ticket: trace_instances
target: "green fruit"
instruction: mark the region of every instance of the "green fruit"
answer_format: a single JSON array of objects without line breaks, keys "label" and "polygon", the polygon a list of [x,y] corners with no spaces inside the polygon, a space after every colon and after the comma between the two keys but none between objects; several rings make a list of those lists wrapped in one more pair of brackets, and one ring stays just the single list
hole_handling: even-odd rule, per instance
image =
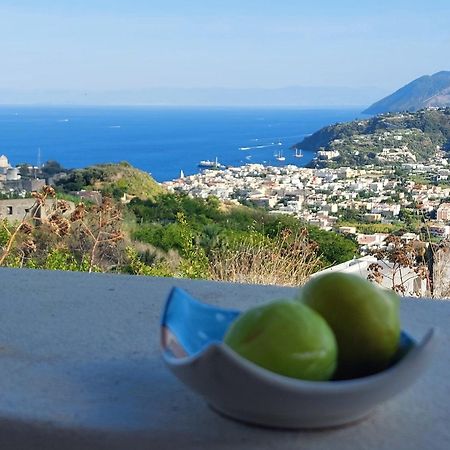
[{"label": "green fruit", "polygon": [[337,361],[337,347],[334,335],[327,323],[314,311],[301,303],[294,300],[279,300],[249,310],[239,316],[226,333],[224,340],[226,344],[243,357],[262,367],[282,375],[295,378],[320,381],[329,379],[335,370]]},{"label": "green fruit", "polygon": [[399,298],[395,293],[380,288],[358,276],[341,273],[329,273],[312,279],[300,290],[300,298],[302,302],[317,311],[327,322],[335,334],[338,345],[338,368],[336,378],[352,378],[368,375],[384,369],[388,366],[398,349],[400,336],[399,303]]}]

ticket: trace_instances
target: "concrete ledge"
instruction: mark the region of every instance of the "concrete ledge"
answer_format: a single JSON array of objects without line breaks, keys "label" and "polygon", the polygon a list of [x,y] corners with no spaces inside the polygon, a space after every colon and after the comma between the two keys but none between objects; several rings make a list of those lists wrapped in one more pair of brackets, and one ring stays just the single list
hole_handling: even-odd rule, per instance
[{"label": "concrete ledge", "polygon": [[159,317],[163,303],[173,285],[183,287],[193,295],[211,303],[244,309],[266,300],[294,295],[295,290],[287,288],[241,285],[188,280],[45,271],[0,269],[0,449],[26,449],[201,449],[206,448],[287,449],[301,448],[328,449],[445,449],[449,447],[450,393],[450,301],[403,299],[401,307],[403,327],[419,339],[431,325],[440,327],[438,350],[428,373],[411,389],[383,405],[366,421],[345,428],[315,432],[286,432],[246,426],[217,415],[198,397],[176,380],[164,366],[159,354]]}]

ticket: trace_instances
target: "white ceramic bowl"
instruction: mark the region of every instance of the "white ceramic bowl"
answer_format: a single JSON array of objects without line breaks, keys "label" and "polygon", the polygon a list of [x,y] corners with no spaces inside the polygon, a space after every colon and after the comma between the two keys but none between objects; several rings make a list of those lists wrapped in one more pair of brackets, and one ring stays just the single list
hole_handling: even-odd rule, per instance
[{"label": "white ceramic bowl", "polygon": [[216,410],[227,416],[250,423],[272,427],[291,428],[318,428],[338,426],[358,421],[366,416],[379,404],[405,389],[420,377],[427,365],[432,352],[434,329],[430,330],[420,343],[416,343],[406,332],[402,332],[400,350],[395,362],[390,368],[370,376],[350,380],[319,382],[298,380],[273,373],[243,358],[221,342],[228,327],[240,311],[219,308],[199,302],[179,288],[174,288],[166,303],[161,322],[161,333],[162,355],[170,370],[184,383],[202,396]]}]

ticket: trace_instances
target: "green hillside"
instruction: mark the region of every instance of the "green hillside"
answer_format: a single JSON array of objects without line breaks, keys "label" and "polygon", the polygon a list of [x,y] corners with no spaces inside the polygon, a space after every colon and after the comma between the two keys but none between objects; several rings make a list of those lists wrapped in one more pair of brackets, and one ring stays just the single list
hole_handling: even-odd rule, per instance
[{"label": "green hillside", "polygon": [[159,184],[147,173],[133,167],[129,163],[123,162],[118,164],[104,164],[96,165],[81,169],[77,169],[70,172],[67,177],[62,179],[57,182],[57,187],[65,192],[78,191],[82,189],[91,190],[98,190],[104,193],[118,198],[125,194],[143,199],[154,198],[166,190]]},{"label": "green hillside", "polygon": [[[450,150],[450,108],[443,108],[439,109],[427,109],[412,113],[393,113],[376,116],[369,119],[337,124],[325,127],[298,143],[293,147],[313,151],[321,150],[338,152],[339,156],[329,160],[316,159],[315,164],[321,166],[331,166],[375,164],[379,165],[390,164],[396,160],[400,162],[428,162],[437,156],[436,152],[438,147],[444,150]],[[388,154],[388,158],[384,158],[384,154]]]}]

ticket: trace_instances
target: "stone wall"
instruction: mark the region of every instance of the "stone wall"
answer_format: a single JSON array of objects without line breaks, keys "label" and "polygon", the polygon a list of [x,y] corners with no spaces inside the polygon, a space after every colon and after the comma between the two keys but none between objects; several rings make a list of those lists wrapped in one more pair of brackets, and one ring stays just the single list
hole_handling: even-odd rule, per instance
[{"label": "stone wall", "polygon": [[[5,219],[9,222],[12,223],[22,220],[28,212],[28,218],[34,217],[36,218],[45,219],[53,207],[55,199],[47,199],[43,208],[32,211],[32,209],[35,204],[35,198],[27,198],[25,199],[14,199],[0,200],[0,220]],[[69,206],[69,210],[65,214],[69,214],[74,210],[75,206],[73,202],[67,202]]]},{"label": "stone wall", "polygon": [[25,216],[31,209],[35,203],[35,198],[29,198],[27,199],[14,199],[0,200],[0,220],[6,218],[9,222],[13,222],[22,220]]}]

